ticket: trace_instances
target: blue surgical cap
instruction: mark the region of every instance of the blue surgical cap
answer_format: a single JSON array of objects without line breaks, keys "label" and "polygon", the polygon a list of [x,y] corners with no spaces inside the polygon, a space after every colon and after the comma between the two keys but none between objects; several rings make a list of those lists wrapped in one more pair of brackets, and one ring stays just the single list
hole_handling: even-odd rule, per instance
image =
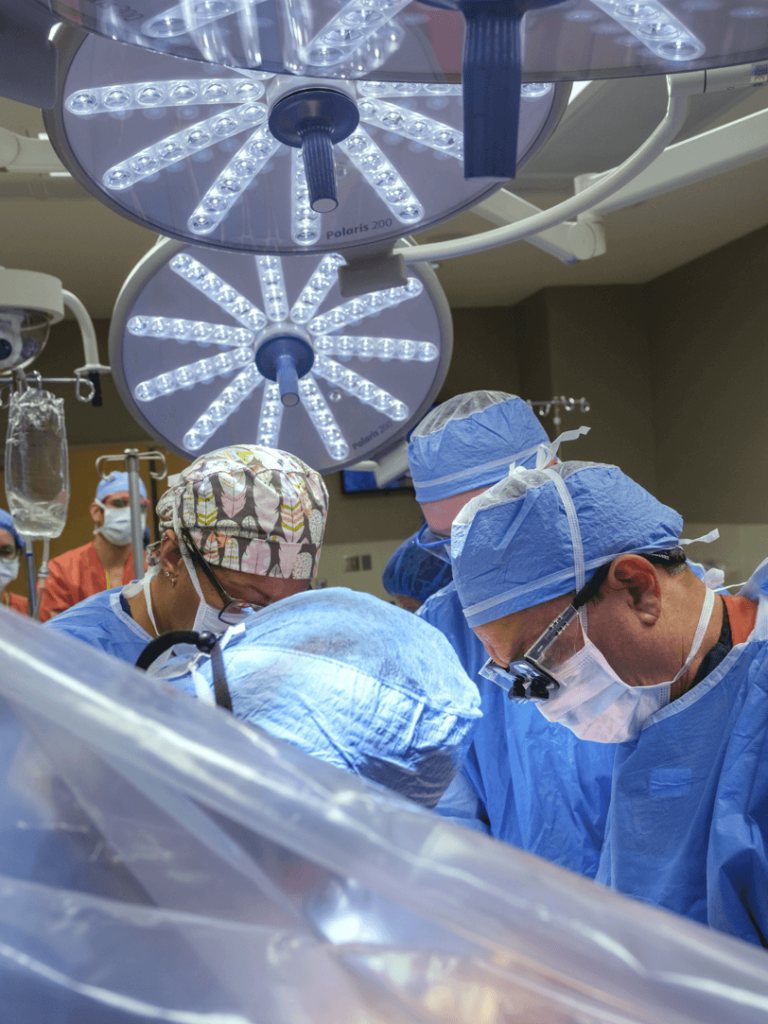
[{"label": "blue surgical cap", "polygon": [[20,535],[15,528],[12,517],[8,511],[0,509],[0,529],[5,530],[11,533],[19,547],[23,547],[24,543]]},{"label": "blue surgical cap", "polygon": [[[114,471],[105,478],[100,481],[97,487],[96,496],[96,501],[103,501],[105,497],[117,493],[129,492],[129,476],[127,472]],[[139,479],[139,489],[141,497],[147,499],[146,489],[143,480]]]},{"label": "blue surgical cap", "polygon": [[549,442],[548,436],[533,410],[519,397],[496,391],[477,391],[456,396],[430,411],[412,433],[408,451],[409,464],[416,491],[416,500],[421,503],[443,499],[477,488],[490,486],[506,476],[511,462],[528,467],[535,466],[538,446]]},{"label": "blue surgical cap", "polygon": [[[473,628],[577,590],[575,528],[581,544],[586,582],[599,566],[624,553],[671,549],[677,546],[684,521],[677,512],[663,504],[614,466],[585,462],[564,462],[545,470],[520,470],[470,501],[453,521],[451,551],[455,583],[468,624]],[[571,507],[567,509],[561,487],[569,494]]]},{"label": "blue surgical cap", "polygon": [[[290,597],[249,618],[242,633],[226,645],[223,656],[235,717],[243,719],[329,763],[387,787],[429,808],[434,807],[462,764],[476,724],[481,715],[478,690],[465,673],[451,647],[441,633],[416,616],[372,596],[340,588],[327,588]],[[188,676],[173,680],[178,687],[196,692]],[[210,661],[206,659],[200,671],[210,684]]]},{"label": "blue surgical cap", "polygon": [[410,597],[423,603],[433,594],[451,582],[452,574],[450,563],[436,556],[416,543],[418,531],[401,544],[391,556],[385,568],[382,579],[384,587],[389,594]]}]

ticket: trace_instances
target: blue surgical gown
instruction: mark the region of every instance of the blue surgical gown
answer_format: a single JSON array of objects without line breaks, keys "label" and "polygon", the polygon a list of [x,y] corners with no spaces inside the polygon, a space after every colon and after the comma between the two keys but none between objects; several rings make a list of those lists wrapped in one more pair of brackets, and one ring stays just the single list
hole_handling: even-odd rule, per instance
[{"label": "blue surgical gown", "polygon": [[735,647],[717,667],[692,690],[655,714],[638,737],[618,746],[616,760],[609,823],[597,880],[623,893],[683,915],[756,944],[768,946],[768,639],[751,640]]},{"label": "blue surgical gown", "polygon": [[493,836],[587,877],[596,876],[609,806],[615,745],[581,741],[561,724],[548,722],[533,704],[513,704],[501,688],[477,674],[489,656],[466,622],[453,582],[428,600],[417,613],[446,635],[468,675],[479,688],[483,713],[461,774],[437,806],[435,811],[477,828],[485,820]]},{"label": "blue surgical gown", "polygon": [[120,596],[122,588],[116,588],[95,594],[44,623],[46,628],[71,636],[108,653],[121,660],[134,664],[146,646],[153,638],[141,628],[121,605]]}]

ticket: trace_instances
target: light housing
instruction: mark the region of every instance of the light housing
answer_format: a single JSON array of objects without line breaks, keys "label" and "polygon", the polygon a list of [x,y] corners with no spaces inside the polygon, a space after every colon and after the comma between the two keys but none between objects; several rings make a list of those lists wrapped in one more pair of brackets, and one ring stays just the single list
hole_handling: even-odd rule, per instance
[{"label": "light housing", "polygon": [[[93,35],[63,31],[59,37],[62,80],[58,108],[45,115],[46,129],[62,161],[82,184],[112,209],[162,234],[195,244],[252,252],[331,252],[344,248],[389,244],[405,233],[421,230],[468,209],[501,186],[497,179],[463,180],[461,88],[452,85],[363,82],[342,84],[356,103],[361,123],[333,147],[338,207],[322,213],[312,209],[301,151],[278,141],[268,129],[272,113],[302,79],[262,74],[246,74],[130,47]],[[519,137],[520,162],[530,157],[554,131],[567,102],[568,86],[526,87]]]},{"label": "light housing", "polygon": [[[110,362],[119,393],[134,418],[161,442],[187,459],[233,443],[260,443],[292,451],[322,473],[333,472],[390,449],[422,417],[438,393],[447,372],[452,349],[452,328],[448,304],[432,270],[425,265],[412,266],[406,285],[346,300],[340,295],[337,270],[344,258],[334,253],[309,258],[235,254],[189,247],[167,239],[154,248],[131,273],[118,298],[110,329]],[[275,365],[283,350],[261,360],[262,349],[293,340],[297,385],[284,391],[281,382],[263,377],[257,366]],[[302,352],[308,348],[312,358],[302,363]]]},{"label": "light housing", "polygon": [[[111,2],[72,6],[72,0],[36,0],[59,17],[83,29],[136,46],[227,66],[304,75],[419,82],[458,81],[462,70],[463,20],[458,8],[462,0],[429,0],[425,3],[391,0],[315,0],[299,5],[293,0],[185,0],[131,0],[130,4]],[[544,7],[534,1],[523,26],[524,48],[522,74],[524,82],[594,79],[668,73],[758,62],[768,56],[768,22],[764,5],[735,0],[569,0]],[[169,22],[166,33],[157,30],[165,17]]]}]

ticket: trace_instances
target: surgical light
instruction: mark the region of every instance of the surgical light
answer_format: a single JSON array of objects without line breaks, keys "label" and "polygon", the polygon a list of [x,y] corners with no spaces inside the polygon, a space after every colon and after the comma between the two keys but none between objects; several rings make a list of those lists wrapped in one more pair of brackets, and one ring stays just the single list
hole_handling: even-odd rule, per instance
[{"label": "surgical light", "polygon": [[[461,86],[442,83],[336,82],[225,69],[133,48],[93,35],[62,33],[63,87],[59,106],[45,117],[47,133],[65,165],[91,191],[113,209],[165,235],[200,244],[246,251],[328,251],[384,243],[451,217],[488,195],[501,184],[495,180],[464,181]],[[520,160],[528,158],[553,131],[565,106],[567,86],[526,86],[519,137]]]},{"label": "surgical light", "polygon": [[[162,0],[135,0],[129,13],[108,2],[74,16],[66,0],[37,0],[63,16],[78,21],[86,29],[142,47],[159,48],[191,58],[241,68],[350,79],[377,78],[382,81],[420,82],[457,81],[461,72],[465,99],[466,169],[470,177],[515,175],[516,119],[521,81],[582,80],[717,68],[768,60],[768,19],[763,5],[745,5],[742,0],[613,0],[424,0],[420,3],[397,0],[341,0],[311,0],[300,6],[293,0],[242,3],[223,0],[190,0],[171,7]],[[467,20],[463,62],[455,42]]]},{"label": "surgical light", "polygon": [[110,333],[111,364],[118,388],[129,411],[152,435],[186,458],[230,444],[254,442],[293,451],[323,473],[337,470],[389,449],[424,413],[441,387],[451,358],[452,336],[448,305],[432,271],[426,265],[410,266],[406,284],[344,300],[339,289],[338,270],[345,260],[338,252],[304,258],[269,254],[245,255],[190,247],[166,240],[148,254],[126,281],[115,308]]}]

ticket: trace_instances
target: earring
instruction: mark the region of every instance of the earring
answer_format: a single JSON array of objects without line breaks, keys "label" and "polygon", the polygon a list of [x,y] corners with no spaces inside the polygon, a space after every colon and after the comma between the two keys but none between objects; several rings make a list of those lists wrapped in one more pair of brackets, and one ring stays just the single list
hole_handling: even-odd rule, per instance
[{"label": "earring", "polygon": [[171,573],[168,571],[165,572],[166,577],[170,578],[171,580],[171,587],[175,587],[177,580],[176,576],[172,577],[171,578]]}]

